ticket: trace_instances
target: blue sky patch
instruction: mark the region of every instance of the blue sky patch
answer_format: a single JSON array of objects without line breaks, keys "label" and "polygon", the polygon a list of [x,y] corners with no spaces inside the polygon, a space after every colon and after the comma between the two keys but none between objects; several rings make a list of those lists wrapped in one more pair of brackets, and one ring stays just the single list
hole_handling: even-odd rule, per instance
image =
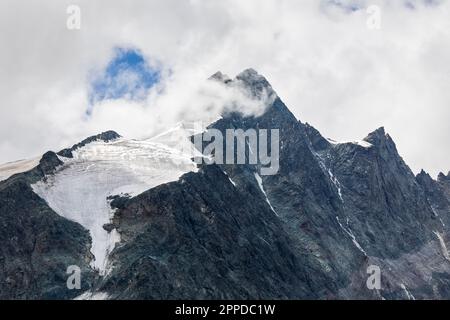
[{"label": "blue sky patch", "polygon": [[139,50],[133,49],[115,48],[113,57],[104,70],[94,76],[90,84],[90,90],[89,99],[91,106],[99,101],[117,99],[123,98],[131,100],[141,100],[145,98],[149,89],[161,80],[161,71],[159,68],[149,65]]}]

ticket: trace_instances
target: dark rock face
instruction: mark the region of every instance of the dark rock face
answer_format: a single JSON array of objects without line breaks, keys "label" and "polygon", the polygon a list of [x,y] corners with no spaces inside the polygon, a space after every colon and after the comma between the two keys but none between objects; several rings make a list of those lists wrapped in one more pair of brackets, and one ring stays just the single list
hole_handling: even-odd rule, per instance
[{"label": "dark rock face", "polygon": [[[231,114],[215,123],[213,127],[223,131],[229,128],[241,128],[245,130],[251,128],[280,129],[280,168],[278,174],[271,176],[262,176],[263,186],[270,202],[279,216],[283,228],[294,240],[294,249],[298,255],[302,255],[306,252],[315,263],[316,268],[313,273],[322,277],[332,275],[334,284],[339,288],[344,287],[350,283],[349,279],[357,266],[364,263],[365,257],[359,250],[355,249],[351,239],[340,227],[336,217],[342,214],[339,195],[328,175],[321,165],[311,148],[311,143],[307,135],[307,128],[292,115],[280,98],[276,97],[274,101],[262,116],[244,118],[238,113]],[[223,168],[238,186],[249,184],[257,185],[253,172],[257,172],[258,168],[250,166],[242,166],[224,165]],[[252,86],[256,77],[258,85],[258,91],[262,91],[267,84],[267,80],[262,80],[252,72],[245,72],[236,78]],[[260,201],[264,201],[264,195],[260,192]],[[332,294],[324,297],[338,297]],[[272,89],[266,86],[267,92]],[[248,75],[249,80],[245,79]]]},{"label": "dark rock face", "polygon": [[116,209],[124,209],[130,197],[129,195],[114,195],[116,196],[111,196],[107,198],[110,202],[110,204],[111,208]]},{"label": "dark rock face", "polygon": [[56,168],[60,165],[62,165],[62,161],[59,160],[57,156],[54,152],[48,151],[50,152],[45,153],[41,159],[38,166],[38,170],[39,168],[44,176],[45,175],[53,173]]},{"label": "dark rock face", "polygon": [[[339,144],[317,153],[338,183],[342,194],[342,206],[348,222],[347,226],[368,255],[369,263],[379,266],[383,272],[385,287],[380,292],[384,298],[408,298],[398,286],[405,286],[410,294],[417,298],[441,298],[441,294],[435,294],[435,288],[439,286],[445,287],[449,284],[437,273],[448,273],[449,267],[445,257],[447,250],[440,245],[437,234],[445,234],[443,219],[448,219],[450,206],[443,204],[442,219],[434,209],[439,196],[430,196],[434,188],[425,186],[435,184],[422,174],[417,179],[399,155],[392,139],[380,128],[364,139],[371,146],[361,146],[357,144]],[[359,296],[358,291],[352,296]]]},{"label": "dark rock face", "polygon": [[[106,292],[111,299],[410,299],[450,299],[450,255],[447,248],[450,220],[450,175],[440,174],[436,181],[423,171],[415,176],[398,153],[395,143],[382,127],[377,129],[361,141],[354,143],[337,143],[326,139],[312,126],[297,120],[277,95],[266,79],[250,68],[232,79],[218,72],[211,80],[246,87],[250,96],[269,100],[266,111],[261,116],[244,116],[238,112],[226,112],[223,118],[208,127],[223,131],[227,129],[280,129],[280,167],[277,175],[257,176],[262,165],[201,165],[197,173],[187,173],[177,181],[155,187],[135,197],[120,195],[107,198],[115,212],[113,221],[103,226],[105,230],[117,229],[122,239],[109,257],[114,267],[106,277],[95,279],[95,273],[89,269],[89,235],[82,227],[57,215],[31,190],[31,184],[52,174],[61,163],[56,154],[50,152],[44,155],[39,166],[29,172],[14,176],[0,183],[0,240],[7,244],[0,249],[0,298],[71,298],[77,295],[65,288],[65,271],[68,264],[80,265],[88,280],[83,288],[96,292]],[[58,155],[71,158],[73,150],[98,139],[109,141],[120,137],[114,132],[107,132],[87,139],[69,149],[62,150]],[[366,284],[369,266],[377,266],[381,272],[381,289],[369,289]]]},{"label": "dark rock face", "polygon": [[284,230],[280,221],[265,202],[260,201],[258,190],[250,184],[245,192],[236,188],[217,165],[204,166],[199,173],[187,173],[179,181],[159,186],[131,199],[125,208],[116,213],[114,221],[125,243],[114,251],[113,257],[115,264],[112,274],[98,290],[111,293],[113,298],[154,299],[172,299],[189,298],[193,299],[276,298],[316,298],[336,292],[336,287],[325,274],[313,279],[308,274],[319,266],[307,255],[298,255],[293,248],[293,242]]},{"label": "dark rock face", "polygon": [[437,181],[433,180],[429,174],[422,170],[416,177],[417,182],[419,183],[424,191],[428,203],[431,208],[435,218],[443,221],[445,225],[449,225],[450,221],[449,209],[450,207],[450,196],[447,192],[446,184],[441,181]]},{"label": "dark rock face", "polygon": [[[441,196],[441,217],[434,212],[437,199],[428,198],[424,189],[400,156],[391,137],[381,128],[371,133],[360,143],[335,144],[323,138],[316,129],[295,119],[278,96],[261,117],[244,117],[237,113],[231,113],[211,126],[222,131],[228,128],[275,128],[280,130],[280,171],[276,176],[262,176],[265,193],[279,216],[284,229],[294,240],[294,247],[307,251],[320,267],[314,270],[314,274],[329,274],[339,289],[338,298],[375,298],[406,299],[405,293],[420,298],[437,298],[448,297],[448,285],[445,275],[450,271],[445,251],[436,234],[441,234],[445,245],[445,227],[441,221],[449,218],[450,208],[444,200],[449,194]],[[251,172],[257,171],[258,167],[224,165],[223,168],[239,187],[256,182]],[[251,94],[257,96],[260,92],[273,90],[267,81],[251,70],[238,75],[236,79],[247,85]],[[384,285],[381,290],[369,290],[366,286],[368,265],[375,265],[381,268]],[[439,179],[440,188],[444,193],[446,177],[442,174]]]},{"label": "dark rock face", "polygon": [[329,150],[325,162],[341,185],[344,209],[351,222],[355,224],[355,234],[370,256],[396,257],[407,251],[414,250],[433,238],[429,228],[433,226],[432,214],[421,189],[418,185],[413,174],[398,154],[394,143],[382,128],[370,134],[365,140],[373,145],[367,148],[353,145],[339,145]]}]

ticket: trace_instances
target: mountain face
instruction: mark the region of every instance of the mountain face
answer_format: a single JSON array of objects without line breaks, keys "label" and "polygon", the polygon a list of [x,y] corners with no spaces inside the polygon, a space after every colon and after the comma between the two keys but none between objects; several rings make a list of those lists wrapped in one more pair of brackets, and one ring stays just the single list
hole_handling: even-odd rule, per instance
[{"label": "mountain face", "polygon": [[0,299],[68,299],[76,296],[75,292],[67,290],[66,279],[67,265],[77,265],[81,270],[85,279],[81,287],[85,290],[89,289],[91,283],[96,276],[94,271],[89,266],[89,261],[93,258],[90,252],[91,240],[89,232],[80,225],[60,216],[41,198],[33,192],[31,184],[52,175],[61,162],[54,152],[47,152],[41,159],[39,165],[30,171],[12,176],[8,180],[0,182],[0,240],[2,244],[0,248]]},{"label": "mountain face", "polygon": [[[96,299],[100,298],[115,299],[450,299],[450,256],[447,250],[450,221],[450,175],[440,174],[436,181],[423,171],[415,176],[398,153],[395,143],[382,127],[360,141],[340,143],[324,138],[317,129],[296,119],[264,78],[251,68],[231,79],[220,73],[213,75],[209,81],[219,81],[225,86],[241,86],[252,98],[268,100],[266,111],[260,115],[246,116],[236,111],[224,112],[223,117],[207,128],[221,131],[224,135],[227,129],[279,129],[279,169],[276,175],[260,175],[261,164],[194,164],[191,158],[167,142],[198,134],[190,131],[173,130],[149,140],[128,140],[111,131],[90,138],[58,153],[47,152],[35,168],[0,181],[0,235],[3,245],[0,250],[0,299]],[[81,290],[69,290],[66,286],[68,265],[78,265],[82,271]],[[381,284],[375,288],[366,285],[374,267],[380,272]]]}]

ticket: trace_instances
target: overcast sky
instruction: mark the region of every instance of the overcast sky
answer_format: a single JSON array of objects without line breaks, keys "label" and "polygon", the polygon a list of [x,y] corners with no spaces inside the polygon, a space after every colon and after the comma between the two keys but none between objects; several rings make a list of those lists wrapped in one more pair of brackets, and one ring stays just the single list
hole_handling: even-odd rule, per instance
[{"label": "overcast sky", "polygon": [[[108,129],[133,137],[149,134],[202,110],[202,106],[226,97],[203,85],[203,80],[219,70],[233,77],[245,68],[252,67],[265,76],[299,120],[313,124],[324,136],[339,140],[355,140],[363,138],[371,131],[383,125],[394,139],[401,154],[416,173],[421,167],[434,174],[450,171],[450,104],[450,3],[444,0],[372,0],[325,0],[283,1],[257,0],[125,1],[37,1],[1,0],[0,8],[0,163],[37,156],[48,150],[57,150],[69,146],[90,135]],[[113,88],[136,88],[136,82],[153,76],[151,86],[138,86],[139,96],[106,94],[105,85],[112,84],[107,71],[117,60],[118,48],[139,53],[144,59],[136,58],[147,70],[145,75],[128,72],[121,73]],[[78,5],[81,10],[81,29],[69,30],[66,25],[69,15],[66,11],[70,4]],[[366,10],[372,4],[380,9],[380,29],[368,28],[367,20],[375,16]],[[93,99],[92,90],[104,90],[96,95],[110,99]]]}]

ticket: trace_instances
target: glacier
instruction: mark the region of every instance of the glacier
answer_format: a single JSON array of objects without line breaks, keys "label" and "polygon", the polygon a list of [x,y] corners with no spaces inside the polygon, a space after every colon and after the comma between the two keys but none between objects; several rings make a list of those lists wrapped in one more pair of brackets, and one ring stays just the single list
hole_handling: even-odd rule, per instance
[{"label": "glacier", "polygon": [[139,140],[120,138],[109,142],[95,141],[73,151],[73,158],[59,157],[63,164],[51,175],[32,185],[34,192],[44,199],[55,212],[66,218],[79,223],[89,231],[92,238],[92,246],[91,251],[94,257],[91,263],[91,267],[97,270],[100,275],[107,275],[112,266],[108,266],[108,255],[120,240],[120,235],[115,228],[110,233],[102,227],[111,222],[114,212],[107,198],[114,195],[135,196],[153,187],[172,181],[176,181],[184,173],[197,170],[196,164],[191,160],[190,155],[168,145],[161,143],[156,139]]}]

